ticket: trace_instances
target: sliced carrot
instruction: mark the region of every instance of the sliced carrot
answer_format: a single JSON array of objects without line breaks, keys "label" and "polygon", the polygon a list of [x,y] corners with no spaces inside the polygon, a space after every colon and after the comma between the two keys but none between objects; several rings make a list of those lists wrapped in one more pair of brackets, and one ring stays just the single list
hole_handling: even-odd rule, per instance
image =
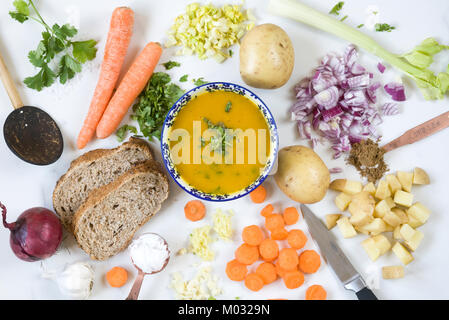
[{"label": "sliced carrot", "polygon": [[270,204],[266,205],[261,211],[260,214],[264,217],[266,217],[272,214],[274,210],[274,208],[272,204]]},{"label": "sliced carrot", "polygon": [[277,279],[277,274],[275,266],[272,263],[268,262],[262,262],[257,268],[255,273],[260,276],[263,280],[265,284],[269,284],[273,282]]},{"label": "sliced carrot", "polygon": [[242,232],[242,238],[244,242],[250,245],[254,246],[258,246],[263,241],[265,237],[263,232],[259,226],[255,225],[251,225],[246,227],[245,227]]},{"label": "sliced carrot", "polygon": [[261,185],[255,189],[250,193],[250,197],[253,202],[256,203],[263,203],[266,197],[266,189]]},{"label": "sliced carrot", "polygon": [[243,281],[245,278],[247,274],[247,266],[239,262],[235,259],[233,260],[228,262],[226,268],[226,273],[229,279],[235,281]]},{"label": "sliced carrot", "polygon": [[262,289],[264,285],[264,281],[263,280],[260,276],[255,273],[251,273],[247,275],[245,279],[245,286],[249,289],[253,291],[258,291]]},{"label": "sliced carrot", "polygon": [[265,226],[267,229],[271,231],[279,228],[283,228],[285,225],[284,221],[281,215],[279,214],[272,214],[265,218]]},{"label": "sliced carrot", "polygon": [[284,277],[284,276],[288,271],[283,269],[283,268],[280,267],[279,263],[279,259],[278,259],[275,264],[276,271],[278,275],[282,278]]},{"label": "sliced carrot", "polygon": [[189,220],[194,221],[198,221],[205,217],[206,211],[205,205],[199,200],[192,200],[188,202],[187,203],[184,208],[185,217]]},{"label": "sliced carrot", "polygon": [[284,228],[277,228],[271,231],[271,238],[274,240],[283,240],[287,239],[288,234],[289,232]]},{"label": "sliced carrot", "polygon": [[299,259],[299,268],[302,272],[307,273],[315,273],[319,268],[321,264],[321,260],[319,254],[312,250],[305,250],[300,254]]},{"label": "sliced carrot", "polygon": [[284,210],[283,217],[286,225],[291,225],[296,224],[299,218],[299,214],[296,208],[294,207],[289,207]]},{"label": "sliced carrot", "polygon": [[119,7],[113,11],[104,52],[104,57],[101,66],[99,78],[91,101],[90,106],[82,127],[79,133],[76,146],[80,149],[84,148],[94,135],[98,124],[111,98],[119,76],[125,58],[132,34],[134,22],[134,13],[131,8],[123,7]]},{"label": "sliced carrot", "polygon": [[266,239],[261,242],[261,243],[259,247],[259,251],[262,258],[266,261],[271,261],[275,260],[278,256],[279,252],[279,247],[276,241],[271,239]]},{"label": "sliced carrot", "polygon": [[128,275],[127,270],[121,267],[113,267],[113,268],[109,270],[106,274],[106,279],[110,286],[113,287],[121,287],[126,284],[128,277]]},{"label": "sliced carrot", "polygon": [[156,66],[162,54],[162,49],[160,45],[153,42],[149,42],[133,62],[110,101],[97,127],[96,133],[98,138],[105,138],[109,136],[115,131],[126,114],[133,102],[144,88],[151,77]]},{"label": "sliced carrot", "polygon": [[283,248],[279,253],[279,259],[278,257],[280,267],[283,269],[288,271],[297,269],[297,268],[299,261],[298,255],[295,249],[291,248]]},{"label": "sliced carrot", "polygon": [[298,271],[294,270],[296,271],[290,271],[285,274],[283,278],[285,286],[289,289],[295,289],[301,286],[304,282],[304,275],[302,272]]},{"label": "sliced carrot", "polygon": [[239,246],[235,252],[235,257],[237,261],[241,263],[246,265],[250,265],[257,261],[259,258],[259,251],[257,247],[256,246],[252,246],[245,243],[240,246]]},{"label": "sliced carrot", "polygon": [[287,237],[287,241],[290,246],[295,249],[302,249],[305,245],[307,241],[307,238],[303,231],[302,231],[298,229],[293,229],[291,230],[290,230]]},{"label": "sliced carrot", "polygon": [[327,293],[325,289],[320,285],[313,285],[309,287],[306,292],[306,300],[326,300],[327,298]]}]

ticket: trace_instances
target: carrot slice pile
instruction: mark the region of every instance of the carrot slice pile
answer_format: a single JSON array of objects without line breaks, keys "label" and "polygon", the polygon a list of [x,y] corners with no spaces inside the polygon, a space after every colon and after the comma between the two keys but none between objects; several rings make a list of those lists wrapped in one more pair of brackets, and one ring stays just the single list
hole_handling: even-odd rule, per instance
[{"label": "carrot slice pile", "polygon": [[291,247],[295,249],[302,249],[305,245],[307,241],[307,238],[303,231],[298,229],[293,229],[288,232],[287,241],[290,246]]},{"label": "carrot slice pile", "polygon": [[261,203],[265,201],[266,195],[266,189],[261,185],[255,189],[250,193],[250,197],[253,202],[256,203]]},{"label": "carrot slice pile", "polygon": [[270,204],[266,205],[261,211],[260,214],[264,217],[266,217],[272,214],[274,210],[274,208],[272,204]]},{"label": "carrot slice pile", "polygon": [[272,214],[265,218],[265,225],[266,229],[271,231],[279,228],[283,228],[285,225],[283,217],[279,214]]},{"label": "carrot slice pile", "polygon": [[267,239],[263,240],[259,247],[259,251],[261,256],[263,260],[268,261],[268,262],[273,261],[278,257],[279,251],[279,247],[276,241],[271,239]]},{"label": "carrot slice pile", "polygon": [[283,278],[285,286],[289,289],[295,289],[301,286],[304,282],[304,276],[302,272],[298,271],[288,271],[284,276]]},{"label": "carrot slice pile", "polygon": [[253,291],[258,291],[262,289],[264,285],[264,281],[263,280],[258,274],[254,273],[251,273],[247,275],[244,282],[245,282],[245,286],[249,289]]},{"label": "carrot slice pile", "polygon": [[296,208],[294,207],[289,207],[284,210],[283,217],[286,225],[292,225],[297,223],[299,219],[299,214]]},{"label": "carrot slice pile", "polygon": [[235,259],[227,263],[226,269],[226,273],[229,279],[235,281],[243,281],[245,278],[247,274],[248,270],[247,271],[247,266],[239,262]]},{"label": "carrot slice pile", "polygon": [[258,246],[263,241],[265,237],[262,230],[256,225],[252,225],[245,227],[242,232],[242,238],[244,242],[250,245],[254,246]]},{"label": "carrot slice pile", "polygon": [[276,268],[272,263],[268,262],[262,262],[257,268],[255,273],[260,276],[263,280],[265,284],[269,284],[273,282],[277,279],[277,275]]},{"label": "carrot slice pile", "polygon": [[302,272],[307,273],[315,273],[319,268],[321,264],[321,260],[319,254],[317,253],[313,250],[305,250],[300,254],[299,259],[299,268]]},{"label": "carrot slice pile", "polygon": [[246,265],[250,265],[256,262],[259,258],[259,251],[257,247],[256,246],[252,246],[245,243],[236,249],[235,253],[235,257],[237,261],[241,263]]}]

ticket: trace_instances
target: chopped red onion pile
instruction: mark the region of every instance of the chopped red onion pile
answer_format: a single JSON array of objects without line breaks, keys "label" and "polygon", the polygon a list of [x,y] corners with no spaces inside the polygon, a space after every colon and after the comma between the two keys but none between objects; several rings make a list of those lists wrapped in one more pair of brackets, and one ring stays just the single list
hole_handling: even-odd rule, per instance
[{"label": "chopped red onion pile", "polygon": [[[381,115],[393,115],[399,112],[399,108],[392,105],[385,106],[379,111],[375,104],[377,100],[376,92],[382,85],[378,82],[374,82],[372,73],[367,72],[365,68],[357,62],[358,54],[355,46],[349,45],[342,56],[335,54],[329,54],[323,58],[320,65],[315,69],[313,78],[304,78],[299,84],[295,86],[296,102],[291,108],[292,120],[296,121],[300,137],[311,141],[313,148],[319,140],[312,135],[312,129],[330,142],[334,151],[334,159],[339,158],[342,153],[348,152],[351,148],[351,144],[370,138],[376,141],[380,136],[375,128],[382,123]],[[387,88],[395,91],[395,97],[401,97],[400,88],[393,87],[389,84]]]},{"label": "chopped red onion pile", "polygon": [[402,83],[394,82],[390,82],[384,86],[385,91],[390,95],[394,101],[405,101],[406,99],[405,94],[404,87]]}]

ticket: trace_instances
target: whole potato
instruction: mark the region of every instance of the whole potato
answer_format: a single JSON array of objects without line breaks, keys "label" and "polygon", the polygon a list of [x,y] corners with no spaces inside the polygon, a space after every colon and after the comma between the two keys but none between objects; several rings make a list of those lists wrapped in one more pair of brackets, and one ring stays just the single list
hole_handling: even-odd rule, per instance
[{"label": "whole potato", "polygon": [[278,26],[271,24],[263,24],[255,27],[248,32],[244,37],[241,43],[240,50],[240,74],[245,83],[252,87],[270,89],[278,88],[284,85],[289,79],[293,70],[294,64],[294,51],[292,43],[285,31]]},{"label": "whole potato", "polygon": [[320,157],[311,149],[307,147],[298,145],[282,148],[278,154],[278,169],[274,177],[279,188],[290,198],[295,201],[306,204],[320,201],[325,195],[330,183],[330,174],[328,169]]}]

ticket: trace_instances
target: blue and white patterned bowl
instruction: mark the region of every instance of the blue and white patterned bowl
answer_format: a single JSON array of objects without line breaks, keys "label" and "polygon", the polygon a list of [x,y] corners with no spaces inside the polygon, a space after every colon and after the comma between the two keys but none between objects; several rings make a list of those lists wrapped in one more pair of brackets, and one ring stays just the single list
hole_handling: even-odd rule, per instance
[{"label": "blue and white patterned bowl", "polygon": [[[225,82],[212,82],[197,87],[184,94],[173,106],[168,113],[164,122],[161,134],[161,149],[163,161],[167,170],[176,183],[184,190],[190,194],[200,199],[211,201],[227,201],[237,199],[246,195],[259,186],[266,179],[272,168],[277,155],[279,142],[276,124],[273,116],[263,101],[255,94],[249,90],[236,84]],[[205,92],[212,92],[215,91],[230,91],[244,96],[256,104],[265,118],[269,127],[271,142],[271,150],[267,162],[260,175],[253,183],[240,191],[229,194],[214,194],[206,193],[193,187],[183,179],[177,171],[171,155],[169,141],[170,130],[179,111],[192,99]]]}]

